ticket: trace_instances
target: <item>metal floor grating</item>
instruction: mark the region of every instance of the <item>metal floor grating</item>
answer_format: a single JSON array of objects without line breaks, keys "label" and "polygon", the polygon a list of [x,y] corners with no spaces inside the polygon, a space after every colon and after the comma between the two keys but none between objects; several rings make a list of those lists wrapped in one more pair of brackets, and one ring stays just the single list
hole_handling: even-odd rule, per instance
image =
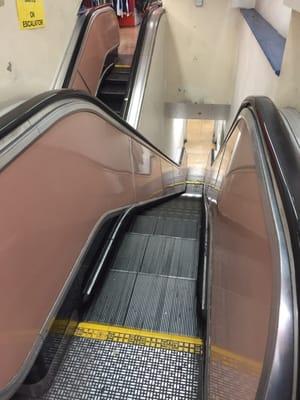
[{"label": "metal floor grating", "polygon": [[193,400],[199,399],[199,383],[201,379],[202,351],[202,342],[196,338],[174,337],[167,335],[118,327],[82,323],[79,326],[71,342],[65,357],[49,391],[42,396],[39,400],[82,400],[86,399],[103,400]]}]

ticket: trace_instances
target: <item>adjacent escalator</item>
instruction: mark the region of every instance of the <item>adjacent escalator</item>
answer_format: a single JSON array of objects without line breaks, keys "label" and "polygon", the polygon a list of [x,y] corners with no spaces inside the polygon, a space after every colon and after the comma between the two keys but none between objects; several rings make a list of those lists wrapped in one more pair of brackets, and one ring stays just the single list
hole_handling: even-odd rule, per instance
[{"label": "adjacent escalator", "polygon": [[97,95],[98,98],[120,116],[123,116],[124,104],[127,93],[130,78],[131,66],[115,65],[104,77],[99,88]]}]

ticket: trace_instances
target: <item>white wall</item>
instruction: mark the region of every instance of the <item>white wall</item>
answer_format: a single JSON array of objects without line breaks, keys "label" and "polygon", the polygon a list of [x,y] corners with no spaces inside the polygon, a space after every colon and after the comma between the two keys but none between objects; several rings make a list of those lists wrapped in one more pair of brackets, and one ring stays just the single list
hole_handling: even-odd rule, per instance
[{"label": "white wall", "polygon": [[48,90],[63,56],[68,44],[75,24],[77,13],[81,0],[69,0],[65,1],[57,0],[45,0],[46,27],[34,30],[20,30],[17,16],[16,1],[12,0],[6,0],[4,6],[0,7],[0,23],[2,34],[0,38],[0,109],[10,104],[29,97],[41,92]]},{"label": "white wall", "polygon": [[239,47],[236,70],[236,74],[234,88],[230,121],[233,119],[240,105],[245,98],[252,95],[265,95],[274,100],[276,95],[279,79],[273,70],[266,57],[257,42],[254,36],[245,20],[242,20],[241,29],[239,33]]},{"label": "white wall", "polygon": [[286,37],[288,36],[288,32],[291,15],[291,9],[284,4],[284,0],[256,0],[256,5],[255,7],[260,14],[283,36]]},{"label": "white wall", "polygon": [[255,6],[256,0],[231,0],[232,7],[243,8],[254,8]]},{"label": "white wall", "polygon": [[236,74],[232,102],[231,115],[229,125],[244,98],[253,95],[265,95],[272,99],[278,107],[294,107],[300,111],[300,49],[299,45],[300,31],[300,14],[283,5],[283,0],[257,0],[256,5],[257,10],[282,34],[287,37],[287,41],[284,53],[280,77],[278,77],[274,72],[251,31],[246,22],[243,19],[239,36],[239,46],[238,57],[236,65]]},{"label": "white wall", "polygon": [[167,102],[184,102],[222,104],[230,104],[234,79],[234,68],[237,48],[240,19],[240,11],[231,7],[231,0],[205,0],[203,7],[195,7],[195,0],[164,0],[164,7],[166,8],[169,25],[167,52],[168,73],[167,84]]},{"label": "white wall", "polygon": [[300,0],[284,0],[284,4],[285,4],[290,7],[299,12],[300,12]]},{"label": "white wall", "polygon": [[184,120],[178,119],[167,118],[165,112],[165,105],[166,85],[169,68],[166,62],[166,48],[168,41],[166,29],[167,18],[165,14],[161,19],[159,26],[154,49],[142,107],[141,115],[137,129],[149,140],[176,162],[178,162],[180,157],[182,147],[186,131],[186,124]]},{"label": "white wall", "polygon": [[286,45],[285,53],[280,78],[280,84],[276,98],[276,103],[282,107],[295,107],[300,113],[300,48],[299,44],[300,32],[300,13],[293,10],[289,33]]},{"label": "white wall", "polygon": [[164,150],[164,125],[165,121],[164,114],[164,94],[166,90],[165,72],[165,57],[164,57],[166,45],[166,18],[164,15],[160,22],[152,58],[152,60],[143,101],[140,118],[137,129],[154,144],[161,149]]}]

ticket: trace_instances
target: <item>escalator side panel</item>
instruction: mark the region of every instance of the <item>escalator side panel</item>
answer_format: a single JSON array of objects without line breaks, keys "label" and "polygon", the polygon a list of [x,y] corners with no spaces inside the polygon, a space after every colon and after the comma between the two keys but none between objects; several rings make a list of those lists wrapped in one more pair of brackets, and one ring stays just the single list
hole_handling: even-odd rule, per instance
[{"label": "escalator side panel", "polygon": [[[89,105],[85,103],[82,111],[61,113],[48,113],[46,125],[42,118],[34,132],[36,140],[29,145],[27,141],[28,136],[19,138],[18,145],[24,150],[17,156],[13,145],[10,163],[2,170],[0,178],[2,193],[0,201],[1,207],[1,220],[0,237],[3,244],[0,256],[1,265],[6,265],[1,270],[1,282],[4,289],[0,292],[1,330],[4,339],[0,344],[0,351],[3,356],[0,360],[0,395],[2,390],[14,391],[29,371],[34,358],[28,363],[24,363],[27,355],[36,350],[37,339],[46,335],[49,326],[47,321],[52,321],[77,273],[81,266],[81,261],[88,245],[94,236],[97,226],[107,214],[136,203],[135,181],[144,200],[162,195],[160,161],[159,156],[145,147],[145,153],[149,154],[149,160],[139,160],[141,174],[132,168],[131,146],[135,139],[128,136],[98,115],[92,106],[92,112],[87,112]],[[15,385],[7,387],[12,377],[16,377]],[[21,338],[17,336],[19,332],[29,332]],[[4,155],[10,158],[10,148]],[[35,121],[39,121],[39,115],[35,115]],[[7,304],[7,297],[12,300]],[[16,280],[19,275],[24,278]],[[137,144],[141,150],[143,145]],[[10,321],[9,327],[5,321]]]},{"label": "escalator side panel", "polygon": [[135,183],[136,197],[137,201],[142,201],[148,198],[157,197],[165,193],[162,184],[163,175],[161,165],[161,161],[157,155],[149,149],[136,142],[132,142],[132,149],[133,167],[135,179]]},{"label": "escalator side panel", "polygon": [[[210,180],[207,181],[206,196],[209,213],[210,240],[208,294],[207,355],[207,398],[253,399],[292,399],[294,357],[294,306],[291,291],[291,266],[287,251],[282,222],[279,216],[282,203],[275,201],[276,185],[271,180],[257,124],[253,117],[252,111],[244,110],[241,118],[227,138],[221,163],[213,187]],[[229,379],[233,383],[228,386]]]},{"label": "escalator side panel", "polygon": [[[120,42],[119,27],[117,18],[114,11],[111,7],[102,7],[95,11],[90,19],[89,24],[82,42],[80,50],[72,72],[68,88],[81,90],[86,87],[89,94],[95,96],[97,93],[99,83],[99,79],[105,65],[106,60],[110,54],[117,50]],[[79,86],[77,84],[81,82]]]}]

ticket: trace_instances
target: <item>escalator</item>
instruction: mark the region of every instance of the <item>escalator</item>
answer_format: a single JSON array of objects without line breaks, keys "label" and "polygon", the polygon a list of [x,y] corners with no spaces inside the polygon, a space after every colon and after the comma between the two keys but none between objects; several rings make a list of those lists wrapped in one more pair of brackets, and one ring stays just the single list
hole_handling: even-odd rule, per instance
[{"label": "escalator", "polygon": [[[61,90],[40,95],[4,115],[0,121],[1,164],[0,233],[1,248],[0,338],[0,399],[39,400],[98,399],[121,400],[196,400],[235,399],[294,400],[297,369],[297,297],[295,292],[300,280],[299,272],[292,269],[299,259],[299,154],[288,122],[284,122],[275,106],[266,98],[248,99],[243,103],[214,161],[208,165],[201,194],[187,194],[187,171],[184,143],[178,164],[138,131],[123,120],[131,98],[138,61],[131,69],[112,64],[99,85],[98,79],[90,82],[82,65],[78,62],[68,88],[76,89],[81,76],[88,91]],[[97,71],[102,73],[110,62],[106,60]],[[140,70],[145,86],[148,72]]]},{"label": "escalator", "polygon": [[[81,92],[62,91],[46,93],[19,106],[1,118],[0,135],[3,140],[0,211],[2,222],[0,236],[3,244],[1,276],[4,289],[0,292],[1,326],[1,392],[2,398],[29,399],[199,399],[203,398],[292,400],[298,337],[294,335],[297,319],[294,313],[297,306],[293,291],[291,270],[299,254],[298,232],[299,192],[297,188],[300,169],[297,142],[274,105],[267,99],[249,99],[243,105],[216,159],[208,170],[203,197],[185,195],[185,181],[177,180],[185,165],[177,165],[153,147],[136,131],[130,128],[96,99]],[[283,221],[291,232],[291,242],[283,227]],[[22,208],[15,206],[16,199],[22,199]],[[289,158],[281,151],[283,140]],[[275,196],[280,194],[281,202],[279,207]]]},{"label": "escalator", "polygon": [[149,30],[149,26],[153,25],[153,16],[155,15],[155,11],[161,11],[161,3],[154,3],[150,2],[145,8],[145,10],[139,32],[132,59],[127,65],[119,58],[117,58],[111,67],[102,75],[100,84],[96,96],[105,104],[122,117],[126,119],[131,98],[135,82],[137,78],[137,72],[142,62],[141,56],[146,40],[147,30]]}]

